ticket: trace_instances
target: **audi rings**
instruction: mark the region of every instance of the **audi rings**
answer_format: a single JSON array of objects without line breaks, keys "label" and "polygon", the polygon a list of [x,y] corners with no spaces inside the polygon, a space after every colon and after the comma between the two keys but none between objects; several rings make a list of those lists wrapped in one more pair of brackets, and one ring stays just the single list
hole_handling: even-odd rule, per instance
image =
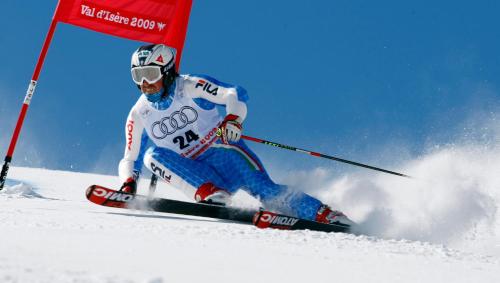
[{"label": "audi rings", "polygon": [[179,130],[184,128],[188,125],[195,122],[198,118],[198,114],[196,110],[189,106],[184,106],[178,111],[172,112],[170,116],[162,118],[160,121],[153,122],[151,130],[153,136],[158,139],[163,139]]}]

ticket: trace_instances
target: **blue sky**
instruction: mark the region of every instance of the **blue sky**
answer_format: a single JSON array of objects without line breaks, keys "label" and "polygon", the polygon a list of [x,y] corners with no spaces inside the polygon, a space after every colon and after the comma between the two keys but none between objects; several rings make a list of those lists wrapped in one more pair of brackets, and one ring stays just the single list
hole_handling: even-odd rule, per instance
[{"label": "blue sky", "polygon": [[[500,70],[500,26],[498,1],[300,1],[231,1],[227,0],[205,1],[195,0],[181,66],[181,73],[201,73],[210,75],[222,81],[241,85],[249,91],[249,116],[244,126],[246,134],[376,165],[389,167],[403,156],[417,156],[436,144],[451,143],[463,129],[464,122],[478,112],[496,116],[499,104]],[[127,113],[139,94],[130,77],[129,65],[131,53],[142,43],[112,37],[64,24],[59,24],[45,63],[14,157],[14,165],[114,174],[124,146],[123,126]],[[3,56],[0,71],[0,153],[3,159],[35,64],[57,1],[23,1],[5,0],[0,3],[1,14],[0,52]],[[342,172],[347,166],[259,145],[251,145],[264,161],[284,170],[329,166]]]}]

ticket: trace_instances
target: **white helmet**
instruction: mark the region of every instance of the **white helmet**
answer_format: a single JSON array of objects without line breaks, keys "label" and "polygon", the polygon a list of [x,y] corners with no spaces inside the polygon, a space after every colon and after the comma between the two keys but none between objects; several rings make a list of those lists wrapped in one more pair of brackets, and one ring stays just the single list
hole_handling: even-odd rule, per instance
[{"label": "white helmet", "polygon": [[131,72],[133,80],[139,87],[145,79],[148,83],[155,83],[163,77],[164,81],[164,87],[166,88],[170,85],[177,74],[175,70],[175,54],[172,49],[162,44],[155,44],[153,45],[147,45],[139,47],[133,54],[131,60]]}]

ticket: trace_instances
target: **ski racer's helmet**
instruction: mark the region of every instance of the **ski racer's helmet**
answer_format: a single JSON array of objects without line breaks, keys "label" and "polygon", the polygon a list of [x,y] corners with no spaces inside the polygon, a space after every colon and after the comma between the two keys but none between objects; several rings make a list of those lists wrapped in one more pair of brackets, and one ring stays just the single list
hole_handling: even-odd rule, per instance
[{"label": "ski racer's helmet", "polygon": [[155,44],[151,45],[140,46],[133,54],[131,60],[131,71],[133,82],[139,87],[145,79],[149,83],[154,83],[163,78],[163,86],[166,91],[170,85],[171,85],[177,75],[175,68],[175,54],[173,50],[165,45],[161,44]]}]

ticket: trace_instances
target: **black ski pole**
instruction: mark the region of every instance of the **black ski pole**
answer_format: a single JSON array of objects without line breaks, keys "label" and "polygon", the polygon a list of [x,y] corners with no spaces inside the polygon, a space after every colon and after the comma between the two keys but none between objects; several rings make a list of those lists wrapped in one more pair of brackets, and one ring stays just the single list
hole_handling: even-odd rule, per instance
[{"label": "black ski pole", "polygon": [[412,177],[404,174],[384,169],[352,161],[340,158],[319,153],[282,144],[265,140],[260,139],[253,137],[242,135],[243,139],[272,146],[284,149],[292,150],[293,151],[305,153],[313,156],[320,157],[324,158],[357,166],[386,173],[399,176],[408,178],[412,178]]},{"label": "black ski pole", "polygon": [[152,198],[155,192],[157,184],[157,180],[158,180],[157,176],[153,173],[151,177],[149,189],[148,195],[151,199]]}]

